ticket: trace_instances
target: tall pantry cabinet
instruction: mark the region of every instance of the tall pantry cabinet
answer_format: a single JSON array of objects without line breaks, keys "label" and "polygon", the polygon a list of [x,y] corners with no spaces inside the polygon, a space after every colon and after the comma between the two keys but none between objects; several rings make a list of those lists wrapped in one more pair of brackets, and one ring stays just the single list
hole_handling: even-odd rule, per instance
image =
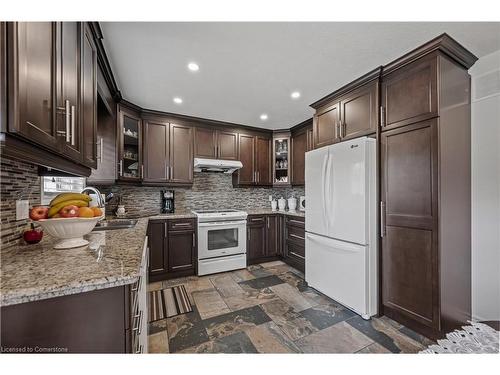
[{"label": "tall pantry cabinet", "polygon": [[429,337],[439,337],[464,324],[471,318],[471,221],[470,111],[470,77],[467,70],[478,59],[455,41],[445,34],[382,68],[380,127],[380,220],[381,248],[380,252],[382,313]]}]

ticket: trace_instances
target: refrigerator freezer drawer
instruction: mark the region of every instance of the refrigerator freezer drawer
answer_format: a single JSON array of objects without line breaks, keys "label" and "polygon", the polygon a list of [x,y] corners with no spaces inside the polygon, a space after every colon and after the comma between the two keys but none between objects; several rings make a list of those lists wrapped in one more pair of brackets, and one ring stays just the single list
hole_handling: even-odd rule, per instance
[{"label": "refrigerator freezer drawer", "polygon": [[375,251],[369,246],[365,246],[344,242],[306,232],[306,249],[305,276],[307,284],[354,311],[366,319],[376,314],[377,310],[376,263],[374,254],[369,253]]}]

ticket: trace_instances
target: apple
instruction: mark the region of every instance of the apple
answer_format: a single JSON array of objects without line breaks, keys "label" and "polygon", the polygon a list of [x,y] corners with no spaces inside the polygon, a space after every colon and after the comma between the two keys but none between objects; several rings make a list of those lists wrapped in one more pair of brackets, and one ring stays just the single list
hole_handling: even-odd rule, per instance
[{"label": "apple", "polygon": [[73,205],[69,205],[64,207],[59,211],[59,215],[63,218],[69,218],[78,217],[79,213],[79,209],[77,206]]},{"label": "apple", "polygon": [[37,206],[32,208],[29,215],[31,219],[36,221],[42,219],[46,219],[48,216],[48,210],[50,210],[46,207],[41,206]]},{"label": "apple", "polygon": [[36,230],[32,222],[31,224],[31,229],[24,232],[23,235],[24,240],[29,244],[35,244],[41,241],[41,240],[43,236],[43,230]]}]

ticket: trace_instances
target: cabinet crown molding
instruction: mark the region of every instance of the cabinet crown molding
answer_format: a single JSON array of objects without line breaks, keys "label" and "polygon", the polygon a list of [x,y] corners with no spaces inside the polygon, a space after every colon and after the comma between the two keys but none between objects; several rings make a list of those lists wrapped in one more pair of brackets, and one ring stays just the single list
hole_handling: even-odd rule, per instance
[{"label": "cabinet crown molding", "polygon": [[355,80],[345,85],[315,102],[309,105],[316,110],[334,99],[354,90],[355,89],[365,84],[374,80],[379,79],[382,70],[382,66],[380,66],[362,76]]}]

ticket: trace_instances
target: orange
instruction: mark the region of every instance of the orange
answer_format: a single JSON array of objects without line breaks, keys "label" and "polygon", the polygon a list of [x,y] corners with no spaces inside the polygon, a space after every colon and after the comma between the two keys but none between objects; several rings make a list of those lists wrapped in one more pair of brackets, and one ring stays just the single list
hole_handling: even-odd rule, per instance
[{"label": "orange", "polygon": [[102,215],[102,209],[96,206],[91,208],[93,212],[93,216],[96,217],[98,217]]},{"label": "orange", "polygon": [[78,214],[79,217],[90,218],[94,217],[94,212],[91,208],[87,207],[80,207]]}]

